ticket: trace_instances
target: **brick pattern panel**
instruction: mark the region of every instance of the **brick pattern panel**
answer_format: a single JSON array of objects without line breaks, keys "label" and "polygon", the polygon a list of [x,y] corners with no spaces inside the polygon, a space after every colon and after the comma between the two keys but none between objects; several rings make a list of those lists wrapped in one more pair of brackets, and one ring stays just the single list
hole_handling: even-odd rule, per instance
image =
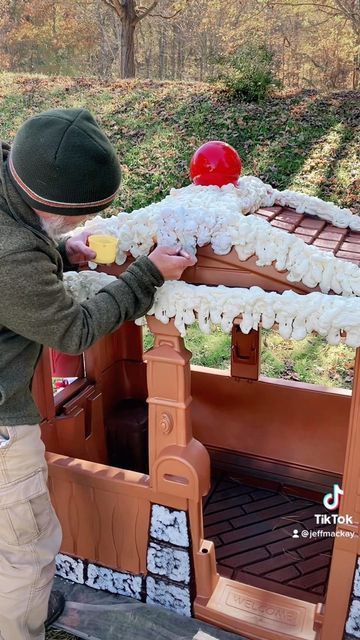
[{"label": "brick pattern panel", "polygon": [[294,234],[308,244],[312,244],[318,248],[325,251],[330,251],[340,259],[350,261],[360,265],[360,232],[351,231],[349,228],[343,229],[336,227],[331,224],[315,216],[311,216],[307,214],[300,214],[291,208],[276,206],[274,207],[262,208],[257,211],[255,215],[267,220],[272,226]]},{"label": "brick pattern panel", "polygon": [[[331,525],[317,525],[313,514],[325,513],[323,505],[308,499],[293,495],[281,487],[277,491],[253,486],[240,480],[223,477],[214,480],[212,489],[204,504],[205,538],[213,540],[215,545],[218,570],[221,575],[293,597],[298,597],[311,602],[324,601],[333,545],[333,538],[308,538],[302,536],[302,531],[320,529],[331,532],[336,528]],[[293,537],[295,528],[299,537]]]}]

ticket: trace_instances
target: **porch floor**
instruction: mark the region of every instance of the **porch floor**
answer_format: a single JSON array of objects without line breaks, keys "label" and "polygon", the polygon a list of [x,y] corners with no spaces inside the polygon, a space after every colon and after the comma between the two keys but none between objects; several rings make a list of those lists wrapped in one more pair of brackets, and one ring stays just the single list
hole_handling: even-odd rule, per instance
[{"label": "porch floor", "polygon": [[213,541],[215,545],[218,571],[221,575],[234,580],[313,603],[324,601],[334,539],[330,537],[311,538],[304,531],[312,531],[321,530],[329,532],[336,530],[334,525],[317,525],[313,514],[326,513],[321,501],[298,489],[294,492],[289,488],[251,479],[238,479],[222,475],[214,478],[211,490],[204,503],[204,516],[205,538]]}]

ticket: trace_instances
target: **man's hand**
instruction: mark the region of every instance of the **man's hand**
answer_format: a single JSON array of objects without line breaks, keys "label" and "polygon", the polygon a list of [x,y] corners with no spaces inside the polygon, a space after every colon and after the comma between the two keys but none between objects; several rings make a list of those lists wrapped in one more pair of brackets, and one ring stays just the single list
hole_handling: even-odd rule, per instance
[{"label": "man's hand", "polygon": [[76,235],[71,237],[67,240],[65,245],[66,251],[67,256],[70,263],[74,265],[79,265],[84,264],[90,261],[96,257],[96,252],[87,245],[88,238],[91,234],[91,231],[85,230],[80,233]]},{"label": "man's hand", "polygon": [[195,265],[197,261],[196,257],[189,254],[184,250],[173,247],[164,247],[162,246],[157,248],[149,254],[148,258],[152,261],[162,274],[165,280],[178,280],[181,276],[184,270],[189,267]]}]

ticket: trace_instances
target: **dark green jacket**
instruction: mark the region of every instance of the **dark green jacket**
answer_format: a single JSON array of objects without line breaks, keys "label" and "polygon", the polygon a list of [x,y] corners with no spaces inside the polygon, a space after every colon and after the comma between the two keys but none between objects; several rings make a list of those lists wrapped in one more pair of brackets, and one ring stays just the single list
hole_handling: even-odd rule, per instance
[{"label": "dark green jacket", "polygon": [[63,268],[71,268],[70,264],[64,264],[58,248],[42,229],[37,216],[23,201],[9,180],[6,163],[9,146],[2,144],[4,162],[0,150],[0,408],[0,425],[36,424],[40,418],[31,394],[31,380],[43,345],[71,354],[80,354],[102,336],[112,332],[124,321],[138,318],[145,314],[152,305],[155,289],[163,284],[164,280],[160,272],[147,257],[138,258],[116,281],[109,284],[86,302],[79,304],[66,291],[62,282]]}]

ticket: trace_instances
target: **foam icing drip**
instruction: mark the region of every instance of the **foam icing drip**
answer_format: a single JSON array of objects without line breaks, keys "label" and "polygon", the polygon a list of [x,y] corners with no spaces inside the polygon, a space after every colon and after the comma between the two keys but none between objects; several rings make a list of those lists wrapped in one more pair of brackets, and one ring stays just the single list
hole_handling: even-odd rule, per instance
[{"label": "foam icing drip", "polygon": [[343,209],[332,203],[324,201],[316,197],[288,190],[280,191],[274,190],[276,204],[293,208],[299,213],[305,213],[316,216],[340,228],[349,228],[354,231],[360,231],[360,217],[352,213],[350,209]]},{"label": "foam icing drip", "polygon": [[[230,332],[235,317],[240,316],[240,326],[243,333],[249,333],[251,329],[258,329],[260,323],[267,330],[277,324],[282,338],[300,340],[313,332],[325,337],[330,344],[338,344],[344,332],[346,343],[354,348],[360,346],[360,299],[330,296],[317,292],[301,295],[289,290],[282,293],[266,292],[259,287],[243,288],[220,286],[214,287],[203,285],[195,286],[182,281],[168,281],[156,291],[153,304],[147,315],[153,315],[166,325],[172,317],[182,337],[186,334],[186,327],[197,321],[202,332],[206,334],[210,333],[212,324],[219,325],[224,332]],[[107,274],[85,271],[80,273],[70,272],[64,274],[64,283],[70,294],[80,302],[93,295],[116,278]]]},{"label": "foam icing drip", "polygon": [[[360,230],[360,219],[349,210],[343,209],[314,197],[290,191],[277,191],[254,176],[246,176],[239,179],[237,187],[230,183],[222,187],[190,185],[180,189],[173,189],[162,201],[134,211],[130,214],[124,212],[106,219],[98,216],[85,224],[86,228],[95,234],[108,234],[117,237],[119,241],[116,262],[121,265],[126,261],[127,253],[131,253],[135,258],[149,253],[154,244],[161,246],[180,246],[195,255],[197,246],[203,246],[210,243],[215,254],[226,255],[234,247],[240,260],[244,261],[256,254],[258,266],[274,265],[278,271],[287,271],[288,282],[301,282],[311,288],[319,287],[325,294],[330,291],[349,296],[360,295],[360,268],[353,263],[340,260],[331,253],[322,251],[313,245],[308,245],[300,238],[273,227],[265,220],[246,214],[253,213],[261,207],[278,204],[292,207],[298,212],[319,216],[337,226]],[[96,268],[95,263],[90,263],[90,268]]]},{"label": "foam icing drip", "polygon": [[81,303],[93,296],[104,287],[118,278],[105,273],[90,271],[75,272],[69,271],[63,274],[64,285],[69,294],[78,302]]},{"label": "foam icing drip", "polygon": [[[162,201],[132,212],[119,214],[106,219],[99,216],[85,224],[92,233],[112,234],[119,239],[116,263],[123,264],[129,252],[135,257],[148,254],[155,243],[159,245],[180,246],[195,254],[197,247],[210,243],[216,255],[225,255],[234,247],[241,262],[256,254],[257,266],[274,265],[278,271],[286,271],[289,282],[302,282],[310,288],[319,287],[323,293],[314,292],[303,296],[290,290],[283,293],[267,292],[258,287],[244,288],[196,286],[180,281],[168,281],[156,291],[153,305],[148,313],[166,324],[172,317],[181,335],[185,335],[186,327],[197,321],[201,330],[209,334],[212,324],[219,325],[225,333],[230,331],[235,317],[240,317],[240,328],[245,334],[261,325],[266,329],[278,324],[281,337],[299,340],[314,331],[325,337],[330,344],[337,344],[345,332],[347,345],[360,347],[360,299],[360,270],[357,265],[336,258],[332,253],[322,251],[299,238],[271,226],[266,220],[250,215],[261,207],[274,205],[289,206],[298,212],[317,216],[339,227],[360,231],[360,219],[348,210],[301,193],[277,190],[253,176],[246,176],[239,179],[237,186],[229,184],[222,187],[190,185],[180,189],[173,189]],[[106,273],[90,272],[67,272],[64,276],[65,285],[73,297],[82,302],[117,278]],[[331,290],[348,298],[325,295]]]}]

